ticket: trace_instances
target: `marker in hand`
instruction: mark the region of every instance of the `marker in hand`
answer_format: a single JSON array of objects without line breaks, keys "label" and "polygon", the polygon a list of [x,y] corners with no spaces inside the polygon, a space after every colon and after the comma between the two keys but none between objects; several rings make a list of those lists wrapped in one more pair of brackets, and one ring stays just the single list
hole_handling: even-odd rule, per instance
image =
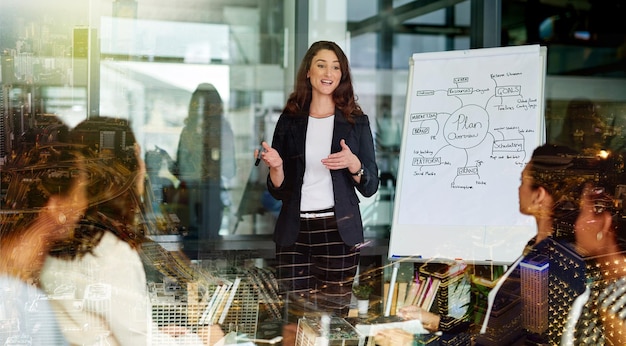
[{"label": "marker in hand", "polygon": [[255,163],[255,166],[258,166],[260,164],[261,158],[261,153],[263,149],[262,142],[261,143],[259,147]]}]

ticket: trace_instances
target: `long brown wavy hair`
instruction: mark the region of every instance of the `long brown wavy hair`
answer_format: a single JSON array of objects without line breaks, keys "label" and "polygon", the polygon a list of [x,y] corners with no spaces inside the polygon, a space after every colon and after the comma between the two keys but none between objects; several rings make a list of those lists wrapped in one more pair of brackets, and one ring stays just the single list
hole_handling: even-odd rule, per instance
[{"label": "long brown wavy hair", "polygon": [[348,60],[342,49],[335,42],[327,41],[319,41],[312,44],[305,54],[297,73],[294,90],[290,95],[284,108],[283,112],[289,114],[302,115],[307,113],[312,99],[312,85],[307,77],[307,73],[311,66],[314,56],[321,50],[329,50],[334,52],[339,60],[342,76],[339,84],[333,93],[333,98],[336,108],[342,111],[349,122],[353,123],[353,116],[363,115],[363,111],[357,103],[353,88],[351,75]]},{"label": "long brown wavy hair", "polygon": [[[145,239],[144,225],[141,221],[143,213],[142,192],[143,188],[139,186],[144,175],[142,162],[138,155],[138,149],[133,132],[129,124],[126,120],[109,117],[98,117],[80,122],[69,134],[69,141],[75,146],[79,146],[89,178],[87,189],[89,205],[71,238],[53,244],[50,254],[58,258],[72,259],[92,252],[99,243],[105,232],[111,232],[134,248],[138,248]],[[103,135],[107,135],[111,141],[106,147],[101,146]]]},{"label": "long brown wavy hair", "polygon": [[138,248],[145,239],[145,225],[142,221],[143,210],[142,191],[143,165],[137,154],[138,148],[131,128],[126,120],[107,117],[98,117],[83,121],[72,130],[55,117],[46,120],[47,125],[38,125],[28,137],[34,142],[21,146],[3,168],[4,175],[10,178],[6,196],[0,202],[0,208],[7,212],[0,217],[0,241],[19,236],[37,219],[51,197],[56,195],[67,197],[81,176],[87,179],[85,186],[88,203],[87,210],[81,211],[82,216],[68,238],[53,241],[50,245],[49,255],[66,259],[72,259],[92,252],[106,232],[111,232],[134,248]]}]

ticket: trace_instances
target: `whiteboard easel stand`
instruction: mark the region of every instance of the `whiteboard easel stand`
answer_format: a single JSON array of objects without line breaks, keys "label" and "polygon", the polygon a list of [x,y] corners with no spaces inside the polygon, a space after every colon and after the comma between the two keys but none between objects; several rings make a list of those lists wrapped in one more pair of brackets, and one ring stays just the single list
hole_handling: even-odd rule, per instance
[{"label": "whiteboard easel stand", "polygon": [[397,261],[393,263],[392,274],[390,281],[389,289],[388,291],[388,295],[385,307],[384,316],[386,317],[390,316],[391,310],[391,306],[393,298],[397,276],[399,268],[400,263]]}]

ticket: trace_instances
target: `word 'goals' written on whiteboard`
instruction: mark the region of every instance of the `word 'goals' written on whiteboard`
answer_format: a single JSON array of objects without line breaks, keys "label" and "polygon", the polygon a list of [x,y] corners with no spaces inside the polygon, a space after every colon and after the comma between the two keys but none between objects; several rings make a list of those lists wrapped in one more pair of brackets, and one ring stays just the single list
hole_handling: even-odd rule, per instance
[{"label": "word 'goals' written on whiteboard", "polygon": [[524,246],[537,230],[533,219],[519,213],[518,192],[521,172],[537,146],[544,140],[543,105],[543,88],[545,77],[545,49],[536,46],[527,46],[477,49],[434,53],[416,53],[411,58],[398,178],[389,251],[389,258],[460,259],[476,262],[511,263],[521,254]]}]

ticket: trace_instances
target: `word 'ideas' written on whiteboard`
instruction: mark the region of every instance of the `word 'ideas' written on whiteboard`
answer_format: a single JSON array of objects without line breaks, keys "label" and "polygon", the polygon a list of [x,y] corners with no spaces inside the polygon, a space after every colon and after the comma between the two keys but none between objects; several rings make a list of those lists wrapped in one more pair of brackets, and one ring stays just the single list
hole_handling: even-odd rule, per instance
[{"label": "word 'ideas' written on whiteboard", "polygon": [[545,49],[538,46],[528,46],[476,49],[472,50],[414,54],[411,59],[397,186],[389,251],[389,258],[411,258],[421,260],[441,258],[494,263],[511,263],[521,254],[524,246],[536,232],[534,218],[520,214],[518,200],[518,191],[521,173],[536,147],[543,143],[545,135],[543,119],[543,88],[545,77]]}]

